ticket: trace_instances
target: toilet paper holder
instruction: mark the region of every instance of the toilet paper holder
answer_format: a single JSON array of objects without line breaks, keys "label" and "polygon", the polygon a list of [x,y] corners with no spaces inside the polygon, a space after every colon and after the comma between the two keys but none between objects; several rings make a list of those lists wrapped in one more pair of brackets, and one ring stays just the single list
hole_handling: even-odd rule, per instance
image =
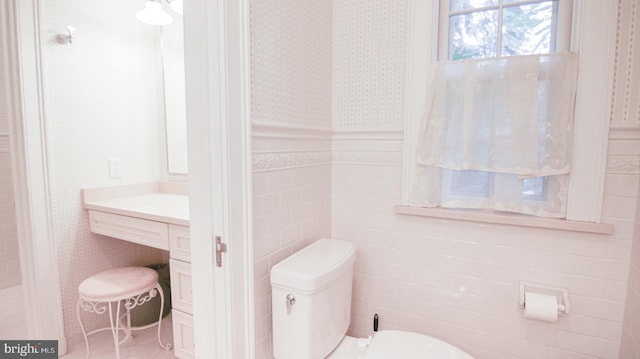
[{"label": "toilet paper holder", "polygon": [[567,288],[562,288],[544,285],[525,282],[520,282],[519,293],[519,303],[520,307],[525,307],[526,297],[525,293],[527,292],[550,295],[556,296],[558,305],[558,311],[564,314],[570,314],[570,306],[568,292]]}]

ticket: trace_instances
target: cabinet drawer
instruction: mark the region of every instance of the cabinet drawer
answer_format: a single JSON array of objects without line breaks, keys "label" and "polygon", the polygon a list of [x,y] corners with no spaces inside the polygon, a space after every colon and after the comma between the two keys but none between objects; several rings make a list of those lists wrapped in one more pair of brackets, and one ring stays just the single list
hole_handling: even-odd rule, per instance
[{"label": "cabinet drawer", "polygon": [[194,340],[193,321],[193,317],[190,315],[174,309],[172,313],[174,348],[174,356],[181,359],[190,359],[195,357],[194,352]]},{"label": "cabinet drawer", "polygon": [[191,268],[191,264],[171,259],[170,264],[171,291],[172,307],[181,311],[192,314],[192,287]]},{"label": "cabinet drawer", "polygon": [[166,223],[158,222],[126,216],[91,210],[89,210],[90,228],[91,232],[127,241],[157,248],[169,251],[168,226]]},{"label": "cabinet drawer", "polygon": [[189,227],[185,226],[173,225],[169,225],[170,258],[175,259],[182,260],[180,261],[190,262],[190,253],[191,249],[190,242],[190,236]]}]

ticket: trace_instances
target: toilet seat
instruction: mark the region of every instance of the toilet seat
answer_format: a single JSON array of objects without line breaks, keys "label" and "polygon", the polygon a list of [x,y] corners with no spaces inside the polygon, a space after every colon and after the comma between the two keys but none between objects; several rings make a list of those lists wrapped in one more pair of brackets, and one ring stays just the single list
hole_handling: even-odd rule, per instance
[{"label": "toilet seat", "polygon": [[391,330],[384,330],[376,333],[368,346],[361,345],[367,339],[358,339],[346,336],[332,353],[326,359],[387,359],[392,358],[415,359],[474,359],[473,357],[461,350],[443,341],[424,335],[405,331]]},{"label": "toilet seat", "polygon": [[344,336],[342,340],[334,350],[330,354],[326,359],[361,359],[367,349],[367,346],[361,345],[360,346],[359,342],[367,339],[360,339],[349,336]]}]

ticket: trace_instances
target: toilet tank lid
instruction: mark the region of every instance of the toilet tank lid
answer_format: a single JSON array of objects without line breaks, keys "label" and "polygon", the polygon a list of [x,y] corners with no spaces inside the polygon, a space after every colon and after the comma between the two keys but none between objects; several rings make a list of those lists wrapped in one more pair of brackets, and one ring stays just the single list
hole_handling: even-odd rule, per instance
[{"label": "toilet tank lid", "polygon": [[346,241],[323,238],[315,242],[290,256],[274,266],[271,271],[271,286],[285,288],[307,293],[312,293],[318,291],[344,274],[345,266],[347,265],[351,266],[355,257],[355,244]]}]

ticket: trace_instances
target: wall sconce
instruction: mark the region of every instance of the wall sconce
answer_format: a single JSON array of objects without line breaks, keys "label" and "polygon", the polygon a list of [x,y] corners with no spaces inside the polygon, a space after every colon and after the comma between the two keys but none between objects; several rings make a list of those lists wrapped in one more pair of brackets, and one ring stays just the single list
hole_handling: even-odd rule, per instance
[{"label": "wall sconce", "polygon": [[[168,13],[163,10],[162,4],[162,0],[147,0],[145,4],[145,8],[136,13],[136,17],[142,22],[146,24],[160,26],[168,25],[174,20]],[[182,15],[183,11],[183,0],[164,0],[174,12]]]}]

